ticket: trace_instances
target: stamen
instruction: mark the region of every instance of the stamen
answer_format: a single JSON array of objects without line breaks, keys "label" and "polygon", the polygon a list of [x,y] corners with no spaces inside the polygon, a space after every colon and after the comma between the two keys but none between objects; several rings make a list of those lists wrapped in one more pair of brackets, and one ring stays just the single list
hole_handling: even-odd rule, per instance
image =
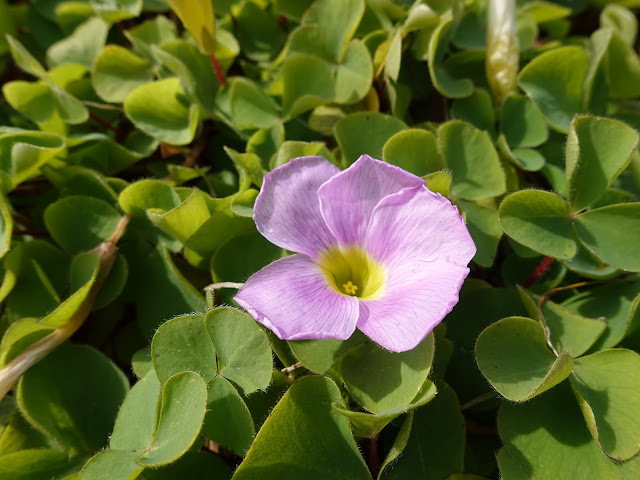
[{"label": "stamen", "polygon": [[348,281],[347,283],[343,284],[343,288],[346,294],[351,295],[356,295],[357,289],[358,291],[358,286],[353,284],[352,281]]}]

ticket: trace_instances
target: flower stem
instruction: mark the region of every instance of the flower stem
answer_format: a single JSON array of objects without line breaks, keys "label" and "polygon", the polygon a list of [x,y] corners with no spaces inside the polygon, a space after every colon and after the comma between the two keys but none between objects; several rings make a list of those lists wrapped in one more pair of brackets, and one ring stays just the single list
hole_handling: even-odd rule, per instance
[{"label": "flower stem", "polygon": [[536,282],[539,278],[549,267],[552,263],[554,259],[551,257],[545,257],[528,279],[524,282],[523,287],[528,288]]},{"label": "flower stem", "polygon": [[211,53],[209,56],[210,59],[214,68],[217,77],[219,81],[222,86],[226,85],[226,79],[224,75],[217,59],[214,53]]}]

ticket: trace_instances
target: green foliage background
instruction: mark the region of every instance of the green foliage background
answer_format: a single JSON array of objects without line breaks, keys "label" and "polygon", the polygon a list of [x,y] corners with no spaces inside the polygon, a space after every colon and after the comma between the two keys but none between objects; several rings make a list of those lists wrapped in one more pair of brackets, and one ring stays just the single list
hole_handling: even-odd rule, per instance
[{"label": "green foliage background", "polygon": [[[37,342],[65,332],[74,336],[26,371],[0,403],[0,480],[77,479],[403,479],[640,479],[640,159],[637,130],[640,126],[637,0],[517,1],[516,28],[519,50],[510,92],[494,90],[500,64],[487,63],[487,3],[483,0],[211,0],[162,0],[0,0],[0,303],[0,367],[13,366]],[[265,173],[300,155],[320,155],[344,169],[365,153],[424,177],[430,188],[448,197],[462,212],[478,249],[456,308],[417,349],[399,354],[385,351],[358,333],[346,341],[280,341],[234,305],[235,284],[286,253],[260,237],[250,216]]]}]

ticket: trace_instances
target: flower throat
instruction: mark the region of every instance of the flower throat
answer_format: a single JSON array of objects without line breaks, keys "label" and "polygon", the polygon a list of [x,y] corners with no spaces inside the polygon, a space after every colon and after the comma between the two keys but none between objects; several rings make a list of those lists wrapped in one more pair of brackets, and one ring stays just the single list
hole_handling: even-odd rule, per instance
[{"label": "flower throat", "polygon": [[371,299],[378,296],[385,281],[385,274],[383,268],[362,249],[354,247],[349,247],[342,249],[335,247],[325,252],[317,262],[322,269],[329,284],[334,290],[343,295],[354,296],[364,299]]}]

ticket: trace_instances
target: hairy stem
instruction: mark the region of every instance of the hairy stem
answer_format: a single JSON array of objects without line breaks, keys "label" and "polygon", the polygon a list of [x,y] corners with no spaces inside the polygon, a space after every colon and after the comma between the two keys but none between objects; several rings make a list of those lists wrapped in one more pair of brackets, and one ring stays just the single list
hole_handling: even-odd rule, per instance
[{"label": "hairy stem", "polygon": [[554,259],[551,257],[545,257],[528,279],[524,282],[523,287],[528,289],[532,285],[543,275],[553,262]]},{"label": "hairy stem", "polygon": [[462,405],[461,406],[461,410],[465,410],[483,402],[499,397],[498,393],[494,391],[491,391],[486,393],[472,399]]}]

